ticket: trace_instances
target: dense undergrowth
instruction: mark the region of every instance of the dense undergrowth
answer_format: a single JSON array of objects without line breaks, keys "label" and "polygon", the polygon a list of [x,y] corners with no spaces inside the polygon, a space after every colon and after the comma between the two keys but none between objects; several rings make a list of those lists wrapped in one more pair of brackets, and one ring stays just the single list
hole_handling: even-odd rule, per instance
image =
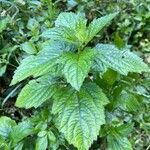
[{"label": "dense undergrowth", "polygon": [[58,0],[54,1],[48,0],[0,0],[0,104],[0,149],[9,150],[34,150],[77,150],[113,150],[150,150],[150,76],[149,72],[150,56],[150,0],[134,0],[124,1],[110,0],[106,1],[100,0]]}]

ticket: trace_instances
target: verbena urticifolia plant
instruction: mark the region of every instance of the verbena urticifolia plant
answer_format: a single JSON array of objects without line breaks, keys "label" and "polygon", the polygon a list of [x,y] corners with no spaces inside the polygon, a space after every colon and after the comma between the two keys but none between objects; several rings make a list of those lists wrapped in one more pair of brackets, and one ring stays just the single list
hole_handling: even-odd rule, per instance
[{"label": "verbena urticifolia plant", "polygon": [[[88,24],[87,20],[84,15],[79,13],[77,14],[69,12],[66,12],[59,15],[55,22],[55,27],[48,29],[41,34],[41,39],[45,41],[42,45],[40,52],[36,55],[29,56],[22,60],[21,64],[16,70],[11,83],[13,85],[29,77],[34,77],[22,90],[17,98],[16,105],[18,107],[27,109],[33,107],[37,108],[47,101],[49,105],[52,104],[52,109],[53,119],[56,127],[69,143],[74,145],[79,150],[88,150],[93,142],[99,134],[102,125],[105,124],[105,106],[110,103],[106,92],[103,91],[97,78],[103,75],[108,69],[112,69],[122,75],[126,76],[130,72],[140,73],[148,71],[148,66],[136,55],[127,48],[118,48],[112,44],[104,44],[100,43],[91,47],[89,43],[103,28],[109,24],[112,19],[116,17],[119,13],[113,13],[94,20]],[[132,149],[126,137],[125,141],[127,145],[128,149]],[[115,145],[112,144],[115,150]]]}]

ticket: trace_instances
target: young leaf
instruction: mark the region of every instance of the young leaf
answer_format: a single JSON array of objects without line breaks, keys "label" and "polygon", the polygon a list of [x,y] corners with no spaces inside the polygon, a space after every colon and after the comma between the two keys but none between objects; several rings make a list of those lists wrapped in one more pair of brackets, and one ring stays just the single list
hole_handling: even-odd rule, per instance
[{"label": "young leaf", "polygon": [[80,88],[82,85],[82,84],[90,69],[92,64],[92,60],[94,55],[94,52],[90,50],[88,50],[88,49],[78,54],[72,53],[65,53],[60,59],[60,61],[63,65],[63,71],[62,71],[67,80],[67,82],[69,82],[72,86],[73,87],[77,90],[80,90]]},{"label": "young leaf", "polygon": [[43,32],[41,36],[46,38],[50,38],[56,40],[60,40],[72,43],[78,46],[81,46],[84,41],[85,41],[87,36],[86,35],[86,27],[87,21],[84,15],[83,15],[79,13],[77,14],[71,12],[69,13],[62,13],[60,14],[55,22],[55,27],[47,30]]},{"label": "young leaf", "polygon": [[96,52],[97,50],[97,54],[95,58],[95,65],[98,70],[101,71],[101,67],[99,69],[99,66],[106,66],[104,67],[110,68],[120,73],[120,74],[127,75],[129,71],[130,72],[135,72],[140,73],[145,71],[146,73],[149,69],[148,67],[142,60],[142,59],[133,53],[131,52],[127,49],[120,50],[115,47],[114,45],[106,44],[98,44],[95,49]]},{"label": "young leaf", "polygon": [[17,107],[23,107],[27,109],[28,108],[34,107],[36,108],[42,104],[44,102],[50,98],[54,94],[56,89],[55,88],[56,78],[54,78],[48,74],[49,75],[46,75],[40,78],[35,80],[31,80],[22,90],[17,99],[16,104]]},{"label": "young leaf", "polygon": [[118,13],[114,13],[107,15],[97,19],[94,19],[90,24],[87,30],[88,34],[87,40],[86,43],[87,43],[93,39],[93,37],[97,35],[98,33],[99,32],[106,26],[110,23],[113,18],[115,18]]},{"label": "young leaf", "polygon": [[78,92],[73,89],[69,87],[65,87],[61,89],[58,89],[58,91],[54,96],[54,102],[53,106],[52,111],[56,116],[56,125],[58,128],[60,132],[62,132],[70,144],[72,144],[80,150],[88,150],[88,149],[91,145],[93,141],[97,139],[97,135],[99,134],[100,126],[105,123],[104,106],[108,101],[105,95],[100,88],[96,85],[92,83],[87,83],[81,88],[79,92]]},{"label": "young leaf", "polygon": [[55,22],[55,26],[58,27],[66,27],[72,29],[76,29],[76,28],[79,23],[80,22],[82,21],[86,26],[87,21],[88,20],[86,20],[84,15],[80,13],[76,14],[72,12],[67,13],[69,12],[64,12],[62,13],[58,16],[58,17]]},{"label": "young leaf", "polygon": [[5,139],[7,139],[9,135],[12,130],[12,127],[16,125],[15,121],[7,117],[3,116],[1,117],[0,118],[0,136]]},{"label": "young leaf", "polygon": [[43,44],[41,52],[36,56],[30,56],[26,58],[22,61],[20,66],[16,70],[12,80],[11,85],[16,84],[16,83],[21,81],[30,76],[32,76],[36,77],[44,74],[50,72],[56,63],[57,60],[60,55],[65,51],[73,50],[71,45],[67,45],[63,42],[57,41],[49,41]]},{"label": "young leaf", "polygon": [[55,40],[63,41],[71,43],[77,45],[78,43],[79,42],[74,33],[74,30],[71,29],[66,27],[54,27],[56,28],[52,28],[47,30],[43,32],[41,36],[45,38],[49,38]]},{"label": "young leaf", "polygon": [[22,50],[29,54],[36,54],[37,52],[37,51],[34,44],[31,42],[24,42],[26,43],[22,43],[20,46]]}]

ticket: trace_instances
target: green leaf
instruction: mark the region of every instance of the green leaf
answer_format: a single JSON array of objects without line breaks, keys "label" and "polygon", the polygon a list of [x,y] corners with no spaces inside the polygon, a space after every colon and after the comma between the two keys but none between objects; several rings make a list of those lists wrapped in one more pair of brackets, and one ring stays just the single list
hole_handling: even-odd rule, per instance
[{"label": "green leaf", "polygon": [[48,142],[47,135],[46,135],[42,137],[38,137],[36,142],[36,146],[35,150],[46,150],[48,145]]},{"label": "green leaf", "polygon": [[0,135],[3,139],[7,139],[9,135],[12,130],[12,127],[16,125],[15,121],[7,117],[3,116],[1,117],[0,118]]},{"label": "green leaf", "polygon": [[52,77],[49,74],[35,80],[31,80],[22,90],[17,99],[16,104],[17,107],[23,107],[27,109],[28,108],[34,107],[36,108],[42,104],[42,103],[51,98],[51,96],[55,93],[56,87],[55,82],[56,84],[56,78]]},{"label": "green leaf", "polygon": [[10,23],[10,17],[9,16],[5,18],[0,20],[0,33],[7,28],[7,24]]},{"label": "green leaf", "polygon": [[69,12],[64,12],[62,13],[58,16],[58,17],[55,22],[55,26],[58,27],[66,27],[72,29],[76,29],[77,26],[81,21],[86,25],[87,20],[86,20],[84,15],[80,13],[76,14],[72,12],[67,13]]},{"label": "green leaf", "polygon": [[23,148],[24,143],[23,142],[19,142],[14,148],[14,150],[22,150]]},{"label": "green leaf", "polygon": [[118,107],[120,107],[125,110],[130,112],[134,112],[139,110],[140,108],[140,104],[134,94],[129,93],[129,91],[127,91],[123,90],[119,96],[118,99]]},{"label": "green leaf", "polygon": [[7,65],[3,65],[2,67],[0,63],[0,77],[6,72]]},{"label": "green leaf", "polygon": [[130,142],[127,138],[128,134],[132,131],[133,128],[133,124],[129,123],[131,124],[124,124],[117,126],[113,126],[109,129],[109,133],[107,137],[108,145],[108,150],[132,150],[132,146]]},{"label": "green leaf", "polygon": [[90,24],[88,28],[88,35],[86,43],[87,43],[93,39],[93,37],[97,35],[98,33],[99,32],[106,26],[110,23],[113,18],[117,16],[116,15],[119,13],[114,13],[107,15],[97,19],[94,19]]},{"label": "green leaf", "polygon": [[73,87],[77,90],[80,90],[80,86],[81,87],[83,82],[85,78],[88,74],[91,67],[93,58],[94,56],[94,52],[88,49],[78,54],[72,53],[65,53],[60,59],[60,64],[61,62],[63,66],[63,70],[62,71],[67,80],[67,82],[69,82],[72,86]]},{"label": "green leaf", "polygon": [[52,131],[48,131],[47,133],[49,141],[53,143],[57,142],[56,141],[56,137]]},{"label": "green leaf", "polygon": [[41,36],[46,38],[50,38],[56,40],[61,40],[75,44],[78,46],[81,46],[84,42],[85,41],[87,36],[86,35],[86,27],[87,21],[84,15],[80,13],[76,14],[71,12],[70,13],[66,12],[60,14],[55,22],[55,27],[47,30],[43,32]]},{"label": "green leaf", "polygon": [[140,73],[149,71],[149,69],[147,65],[143,62],[141,58],[136,55],[128,50],[129,49],[124,49],[120,50],[115,47],[114,45],[106,44],[98,44],[95,49],[96,52],[97,50],[97,54],[95,58],[95,68],[99,71],[101,71],[102,65],[105,68],[110,68],[120,73],[120,74],[127,75],[129,71],[130,72],[133,72]]},{"label": "green leaf", "polygon": [[37,51],[34,44],[31,42],[27,42],[23,43],[20,45],[22,50],[29,54],[36,54],[37,52]]},{"label": "green leaf", "polygon": [[66,27],[74,31],[71,35],[73,35],[73,33],[78,40],[79,42],[80,40],[81,44],[85,41],[87,37],[86,35],[86,31],[87,27],[86,28],[87,20],[88,19],[86,19],[84,14],[78,13],[76,14],[71,12],[67,13],[65,12],[60,14],[55,22],[55,26],[58,27]]},{"label": "green leaf", "polygon": [[115,138],[114,136],[110,136],[110,134],[107,138],[108,144],[108,150],[132,150],[132,148],[131,144],[127,138],[125,137]]},{"label": "green leaf", "polygon": [[78,45],[76,44],[78,44],[78,40],[75,35],[74,32],[75,31],[66,27],[54,27],[56,28],[52,28],[44,31],[41,36],[45,38],[50,38],[50,39],[68,42],[74,44]]},{"label": "green leaf", "polygon": [[63,133],[68,142],[78,148],[78,150],[88,150],[91,145],[94,142],[92,141],[97,139],[97,135],[99,134],[100,126],[105,123],[104,107],[108,102],[108,100],[105,95],[100,88],[96,85],[92,83],[87,83],[81,88],[79,92],[75,91],[75,90],[69,87],[63,87],[65,88],[58,89],[57,93],[54,96],[54,101],[52,109],[52,111],[56,116],[55,120],[57,128],[58,126],[59,131]]},{"label": "green leaf", "polygon": [[30,76],[32,76],[36,77],[44,74],[49,72],[53,69],[55,65],[57,60],[61,54],[65,51],[73,50],[71,49],[74,48],[69,45],[66,46],[66,43],[58,41],[49,41],[45,43],[44,43],[40,52],[37,56],[30,56],[26,58],[22,61],[20,66],[16,70],[12,80],[11,85],[16,84],[16,83],[21,81]]},{"label": "green leaf", "polygon": [[10,136],[12,143],[13,147],[14,146],[23,139],[28,136],[34,133],[35,132],[34,128],[31,123],[27,120],[25,121],[24,121],[20,123],[16,126],[15,126],[11,132]]}]

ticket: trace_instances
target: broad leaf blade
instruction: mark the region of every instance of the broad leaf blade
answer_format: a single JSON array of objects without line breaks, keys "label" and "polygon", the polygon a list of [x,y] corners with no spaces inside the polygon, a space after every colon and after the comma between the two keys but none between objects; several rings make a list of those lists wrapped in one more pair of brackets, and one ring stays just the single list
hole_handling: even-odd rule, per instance
[{"label": "broad leaf blade", "polygon": [[89,50],[86,50],[81,53],[77,54],[73,53],[66,53],[61,57],[60,62],[62,63],[63,67],[63,71],[62,71],[67,80],[67,82],[69,82],[72,86],[73,87],[77,90],[79,90],[82,85],[82,84],[90,69],[92,64],[93,57],[95,53],[93,51]]},{"label": "broad leaf blade", "polygon": [[31,80],[22,90],[17,99],[16,104],[17,107],[23,107],[27,109],[28,108],[34,107],[36,108],[42,104],[44,102],[50,98],[54,94],[56,89],[55,88],[56,78],[54,78],[48,74],[49,75],[47,75],[35,80]]},{"label": "broad leaf blade", "polygon": [[56,62],[60,55],[65,51],[73,50],[71,45],[67,46],[66,45],[64,42],[53,41],[49,41],[45,43],[44,43],[42,47],[42,51],[36,56],[30,56],[26,58],[22,61],[20,66],[16,70],[12,80],[11,85],[16,84],[16,83],[21,81],[30,76],[32,76],[36,77],[44,74],[49,72],[53,69],[56,64]]},{"label": "broad leaf blade", "polygon": [[96,33],[97,35],[99,31],[100,32],[103,28],[109,24],[114,17],[117,17],[115,16],[119,13],[113,13],[108,15],[107,15],[97,19],[94,19],[90,24],[88,28],[88,34],[87,43],[92,40],[95,35],[96,37]]},{"label": "broad leaf blade", "polygon": [[110,68],[120,73],[121,74],[126,75],[130,72],[137,72],[135,73],[147,72],[149,69],[147,65],[142,61],[142,59],[133,53],[131,52],[127,49],[120,50],[115,47],[114,45],[106,44],[98,44],[95,49],[96,52],[97,50],[97,54],[95,58],[95,65],[98,71],[101,71],[101,66],[104,66],[104,68]]},{"label": "broad leaf blade", "polygon": [[[108,102],[108,101],[106,97],[99,87],[96,85],[92,83],[86,83],[80,90],[80,92],[78,92],[73,89],[69,87],[65,87],[61,89],[57,90],[59,91],[54,96],[54,102],[52,111],[56,116],[56,125],[60,131],[64,134],[69,143],[72,144],[80,150],[88,150],[88,149],[91,145],[94,142],[92,141],[97,139],[97,135],[99,134],[100,126],[105,123],[104,107],[102,106]],[[87,91],[86,87],[93,87],[91,88],[93,89],[89,92],[90,88]]]}]

